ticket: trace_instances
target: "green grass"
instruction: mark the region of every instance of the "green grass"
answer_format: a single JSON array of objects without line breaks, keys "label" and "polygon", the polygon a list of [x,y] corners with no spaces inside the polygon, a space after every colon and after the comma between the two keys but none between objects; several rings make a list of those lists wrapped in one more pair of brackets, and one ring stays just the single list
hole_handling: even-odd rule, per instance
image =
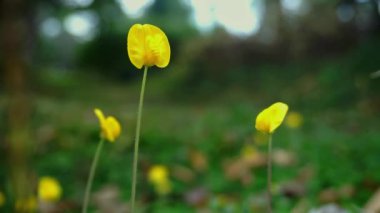
[{"label": "green grass", "polygon": [[[261,211],[265,206],[263,202],[266,185],[266,166],[248,168],[252,178],[251,183],[243,184],[238,180],[230,180],[225,173],[225,164],[239,158],[243,146],[247,144],[255,145],[259,151],[265,154],[267,145],[260,145],[255,136],[254,119],[265,103],[242,96],[238,101],[223,100],[188,103],[168,101],[157,88],[158,83],[148,78],[147,93],[143,114],[137,194],[139,206],[149,212],[192,212],[196,209],[204,208],[217,212],[242,212]],[[99,78],[73,75],[58,83],[46,84],[41,84],[34,100],[34,108],[31,124],[32,139],[35,143],[35,150],[30,166],[37,176],[47,175],[56,177],[62,184],[64,192],[62,202],[74,203],[69,211],[79,211],[92,158],[98,141],[99,133],[98,121],[93,113],[93,107],[100,107],[106,115],[112,114],[120,120],[123,128],[121,137],[114,144],[106,143],[102,152],[94,182],[93,193],[108,185],[116,186],[120,191],[120,198],[123,203],[129,202],[132,166],[133,144],[138,96],[138,84],[127,85],[110,83]],[[338,108],[310,112],[308,109],[295,108],[290,104],[290,109],[302,113],[305,120],[303,125],[297,129],[291,129],[284,125],[274,134],[274,149],[281,149],[294,154],[296,162],[287,166],[274,165],[273,179],[275,188],[274,201],[276,212],[288,212],[305,199],[308,208],[321,205],[327,198],[320,198],[323,191],[330,188],[335,194],[331,201],[336,201],[347,208],[362,207],[380,185],[380,174],[378,170],[380,144],[379,120],[354,107],[342,110]],[[152,164],[164,164],[170,169],[173,186],[172,194],[165,198],[158,197],[147,180],[147,171]],[[283,194],[280,189],[288,182],[295,181],[302,175],[309,175],[301,185],[305,188],[304,193],[292,196]],[[203,171],[194,167],[190,153],[195,150],[203,154],[208,166]],[[202,201],[195,205],[186,201],[185,195],[198,188],[202,188],[206,193],[198,198]],[[192,175],[192,179],[185,181],[172,172],[179,167],[184,168]],[[339,191],[348,186],[354,190],[351,195]],[[81,86],[86,81],[86,87]]]}]

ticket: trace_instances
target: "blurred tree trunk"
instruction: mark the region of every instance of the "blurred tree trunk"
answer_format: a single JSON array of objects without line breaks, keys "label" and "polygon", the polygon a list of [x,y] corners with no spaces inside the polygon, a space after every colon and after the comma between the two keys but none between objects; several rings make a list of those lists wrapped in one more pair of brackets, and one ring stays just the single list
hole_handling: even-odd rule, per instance
[{"label": "blurred tree trunk", "polygon": [[28,128],[30,113],[30,101],[28,96],[26,72],[27,68],[26,57],[27,24],[27,20],[25,14],[27,14],[27,6],[23,0],[2,0],[1,5],[1,49],[3,52],[3,76],[7,98],[7,119],[5,139],[6,141],[6,152],[8,155],[8,166],[6,174],[9,174],[10,182],[12,185],[12,190],[16,200],[25,199],[29,198],[34,190],[27,164],[30,150],[30,136]]},{"label": "blurred tree trunk", "polygon": [[261,25],[261,29],[259,33],[259,38],[263,43],[270,44],[275,44],[279,43],[284,36],[282,36],[282,32],[283,34],[285,29],[284,23],[284,19],[280,0],[266,0],[265,2],[264,0],[265,7],[264,5],[265,9],[263,20]]}]

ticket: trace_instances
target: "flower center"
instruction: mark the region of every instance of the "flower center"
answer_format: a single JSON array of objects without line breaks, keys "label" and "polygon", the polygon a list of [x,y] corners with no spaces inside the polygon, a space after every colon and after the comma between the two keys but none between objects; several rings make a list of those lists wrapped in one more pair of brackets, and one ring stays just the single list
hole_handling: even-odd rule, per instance
[{"label": "flower center", "polygon": [[162,52],[162,36],[160,35],[152,35],[154,36],[148,35],[146,38],[146,60],[146,64],[149,66],[155,65],[160,59],[163,53]]}]

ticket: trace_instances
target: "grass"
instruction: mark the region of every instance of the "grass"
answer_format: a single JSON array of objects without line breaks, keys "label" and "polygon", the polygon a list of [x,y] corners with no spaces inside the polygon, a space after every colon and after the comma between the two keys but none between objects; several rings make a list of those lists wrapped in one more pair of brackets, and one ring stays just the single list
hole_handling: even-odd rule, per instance
[{"label": "grass", "polygon": [[[253,145],[264,157],[266,152],[266,144],[262,142],[253,125],[254,119],[263,104],[245,97],[238,101],[222,100],[181,104],[166,100],[159,91],[155,91],[158,83],[153,80],[147,82],[147,91],[142,123],[140,150],[139,182],[137,196],[139,205],[145,210],[151,212],[191,212],[195,209],[210,209],[216,212],[245,212],[265,210],[266,165],[239,165],[242,146]],[[114,144],[106,143],[101,155],[93,188],[94,194],[108,185],[115,186],[119,190],[121,203],[129,203],[132,166],[133,144],[138,96],[138,85],[112,84],[99,78],[67,74],[59,83],[49,83],[55,79],[47,79],[37,90],[34,101],[34,111],[31,122],[33,137],[36,147],[30,167],[34,169],[35,176],[47,175],[56,177],[62,184],[64,192],[62,203],[70,203],[69,211],[79,211],[82,200],[91,161],[97,145],[99,130],[97,119],[93,113],[93,107],[99,107],[118,118],[123,126],[122,137]],[[378,119],[360,111],[353,107],[344,110],[334,109],[315,111],[311,112],[302,108],[295,108],[290,105],[290,109],[302,113],[305,119],[303,125],[297,129],[291,129],[284,125],[274,134],[273,150],[282,150],[286,159],[292,156],[295,160],[286,165],[275,163],[273,172],[274,198],[274,212],[287,212],[304,203],[307,209],[320,205],[325,202],[336,202],[349,209],[363,207],[380,184],[380,177],[377,166],[380,159],[378,154],[380,133]],[[165,198],[155,195],[152,187],[147,181],[147,171],[152,164],[163,164],[169,167],[173,184],[173,192]],[[248,174],[232,177],[227,174],[232,162],[241,167],[237,171],[247,170],[250,177],[248,182],[241,181]],[[86,87],[81,86],[86,81]]]}]

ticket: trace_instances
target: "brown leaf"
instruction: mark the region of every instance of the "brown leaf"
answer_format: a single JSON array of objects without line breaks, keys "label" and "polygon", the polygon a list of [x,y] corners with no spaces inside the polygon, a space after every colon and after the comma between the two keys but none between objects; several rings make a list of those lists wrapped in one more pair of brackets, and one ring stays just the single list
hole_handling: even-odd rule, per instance
[{"label": "brown leaf", "polygon": [[274,150],[273,155],[273,160],[274,164],[281,166],[287,167],[288,166],[294,165],[296,161],[295,155],[291,152],[287,151],[283,149],[276,149],[278,150]]},{"label": "brown leaf", "polygon": [[174,177],[186,183],[187,183],[191,182],[194,178],[195,175],[194,174],[192,170],[183,166],[177,165],[179,166],[174,166],[172,170],[173,177]]},{"label": "brown leaf", "polygon": [[94,194],[94,204],[96,205],[100,212],[115,213],[124,213],[129,212],[129,209],[127,204],[122,202],[120,199],[120,191],[118,187],[114,185],[107,185],[102,188]]},{"label": "brown leaf", "polygon": [[378,189],[372,196],[366,204],[364,208],[366,211],[364,212],[379,213],[380,211],[380,189]]},{"label": "brown leaf", "polygon": [[246,185],[250,184],[253,178],[250,170],[251,166],[249,166],[243,158],[237,158],[239,159],[230,160],[226,161],[223,166],[225,176],[229,179],[232,180],[240,180],[242,184]]},{"label": "brown leaf", "polygon": [[338,193],[335,189],[331,188],[330,188],[323,190],[319,195],[319,201],[322,203],[333,203],[337,201],[339,197]]},{"label": "brown leaf", "polygon": [[192,150],[189,156],[192,167],[196,170],[200,172],[202,172],[208,169],[208,162],[206,156],[201,152],[197,150]]}]

